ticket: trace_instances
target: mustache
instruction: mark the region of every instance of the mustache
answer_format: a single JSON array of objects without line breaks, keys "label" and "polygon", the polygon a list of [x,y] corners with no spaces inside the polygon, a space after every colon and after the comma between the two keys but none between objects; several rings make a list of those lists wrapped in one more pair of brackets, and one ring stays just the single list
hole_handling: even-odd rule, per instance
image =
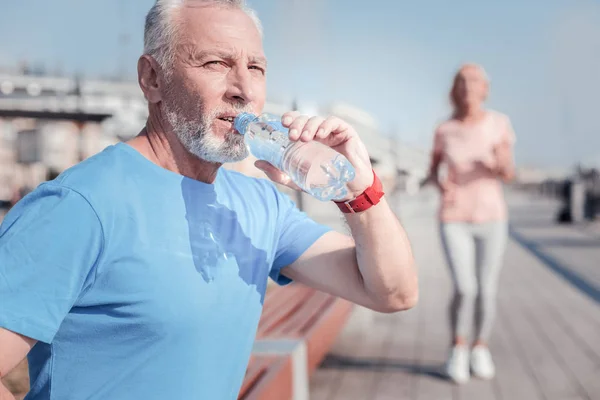
[{"label": "mustache", "polygon": [[232,114],[236,115],[244,112],[249,113],[254,113],[254,110],[250,106],[246,105],[233,105],[220,107],[213,109],[209,114],[209,118],[213,119],[220,115],[227,114]]}]

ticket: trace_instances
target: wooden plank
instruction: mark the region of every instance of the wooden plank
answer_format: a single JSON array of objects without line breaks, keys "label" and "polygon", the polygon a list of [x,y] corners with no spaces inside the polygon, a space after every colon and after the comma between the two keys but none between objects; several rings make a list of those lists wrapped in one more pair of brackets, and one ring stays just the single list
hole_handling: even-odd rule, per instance
[{"label": "wooden plank", "polygon": [[500,312],[497,319],[497,324],[498,328],[494,330],[490,343],[490,347],[493,351],[493,356],[497,371],[497,375],[493,383],[497,393],[496,398],[504,400],[520,399],[535,400],[544,400],[543,394],[536,383],[536,379],[531,369],[524,358],[520,343],[512,340],[512,338],[507,330],[503,316]]},{"label": "wooden plank", "polygon": [[[571,225],[558,225],[553,222],[553,208],[540,207],[536,204],[530,204],[525,210],[529,212],[531,216],[520,217],[522,213],[512,217],[511,225],[522,238],[526,240],[530,250],[546,260],[554,269],[565,270],[568,277],[572,275],[574,279],[582,279],[581,284],[593,291],[600,287],[600,269],[596,268],[597,260],[600,256],[600,240],[584,233],[575,226]],[[600,313],[597,312],[598,302],[590,302],[582,302],[577,312],[587,314],[587,318],[596,322],[598,329],[600,329]],[[570,281],[572,287],[560,294],[572,299],[593,297],[593,293],[584,295],[580,289],[587,289],[583,287],[578,288],[574,286],[577,282]],[[564,280],[558,273],[555,277]]]},{"label": "wooden plank", "polygon": [[[579,293],[560,278],[550,273],[538,273],[533,279],[529,273],[524,279],[532,279],[537,283],[529,290],[535,290],[545,301],[548,306],[543,310],[549,312],[556,321],[566,331],[569,336],[573,337],[588,356],[593,357],[595,363],[600,365],[600,326],[598,326],[594,317],[600,314],[600,308],[593,305],[589,299]],[[534,264],[536,260],[530,259],[525,263]]]},{"label": "wooden plank", "polygon": [[[596,376],[600,373],[600,338],[599,334],[600,308],[589,296],[583,295],[580,290],[555,273],[522,248],[515,251],[523,254],[521,264],[530,266],[521,270],[522,274],[521,281],[536,283],[528,286],[531,296],[518,298],[525,312],[537,330],[538,338],[552,354],[582,398],[593,398],[600,397]],[[533,223],[525,224],[517,219],[514,223],[522,236],[536,244],[537,250],[564,267],[571,269],[586,279],[593,277],[597,259],[600,254],[600,242],[577,231],[576,227],[557,225],[552,222],[551,210],[540,209],[533,217]]]},{"label": "wooden plank", "polygon": [[341,299],[336,299],[323,313],[320,320],[315,323],[305,334],[308,350],[308,363],[309,373],[313,373],[314,371],[322,361],[335,342],[335,341],[345,325],[354,306],[345,300]]},{"label": "wooden plank", "polygon": [[527,356],[525,349],[528,345],[526,338],[515,334],[512,328],[512,323],[517,323],[512,316],[520,307],[511,301],[518,291],[526,290],[530,294],[528,288],[524,288],[522,284],[524,280],[523,271],[527,266],[523,264],[523,260],[515,259],[514,251],[521,248],[513,242],[509,242],[504,263],[505,265],[500,277],[497,316],[493,337],[493,343],[500,347],[495,350],[497,369],[497,383],[500,393],[500,397],[504,399],[519,398],[546,399],[545,395],[542,390],[540,382],[534,371],[535,366]]},{"label": "wooden plank", "polygon": [[[591,317],[595,313],[582,314],[576,310],[577,305],[573,302],[567,304],[561,307],[556,304],[563,301],[560,296],[556,296],[556,292],[551,292],[547,289],[540,292],[545,295],[547,300],[556,306],[549,310],[553,315],[556,320],[570,336],[572,336],[588,355],[594,358],[596,363],[600,365],[600,335],[597,333],[600,332],[600,328]],[[540,289],[545,286],[539,285]]]},{"label": "wooden plank", "polygon": [[292,361],[290,356],[261,356],[256,358],[256,366],[250,370],[251,378],[244,386],[238,398],[240,400],[291,400],[292,396]]},{"label": "wooden plank", "polygon": [[397,331],[393,329],[401,313],[393,315],[381,314],[373,312],[369,329],[372,333],[370,335],[369,352],[362,362],[361,368],[364,374],[363,378],[365,382],[365,390],[366,398],[379,398],[378,391],[378,386],[386,374],[391,370],[398,368],[398,360],[391,358],[389,352]]},{"label": "wooden plank", "polygon": [[515,249],[514,245],[509,245],[510,250],[507,255],[507,262],[521,267],[517,269],[511,269],[515,273],[510,286],[506,284],[501,294],[502,301],[500,308],[502,319],[511,337],[511,341],[517,343],[538,386],[545,398],[577,399],[581,397],[564,370],[554,356],[542,342],[536,327],[524,310],[522,302],[515,299],[519,291],[528,293],[530,298],[533,294],[529,289],[532,281],[525,280],[522,271],[527,268],[534,268],[536,276],[548,272],[541,268],[539,264],[532,263],[526,263],[527,259]]},{"label": "wooden plank", "polygon": [[544,285],[537,285],[538,291],[545,299],[547,306],[544,310],[550,314],[554,322],[562,328],[566,335],[570,337],[593,362],[596,366],[600,366],[600,338],[598,334],[600,330],[596,328],[592,321],[577,313],[573,313],[570,307],[562,306],[564,304],[559,296],[552,292]]},{"label": "wooden plank", "polygon": [[338,355],[341,359],[346,360],[346,366],[343,361],[340,366],[343,370],[339,385],[333,394],[332,399],[363,400],[372,396],[371,389],[373,378],[373,374],[366,374],[364,369],[355,367],[362,361],[372,359],[377,352],[387,332],[381,329],[372,329],[372,324],[370,320],[373,316],[371,311],[364,309],[358,315],[362,317],[361,325],[358,332],[360,336],[360,340],[356,342],[354,347],[348,352],[342,355]]},{"label": "wooden plank", "polygon": [[312,289],[301,285],[295,284],[291,284],[287,286],[272,285],[267,291],[261,317],[265,320],[271,319],[271,315],[278,312],[283,307],[287,307],[289,302],[296,303],[298,298],[302,296],[302,292],[308,292]]},{"label": "wooden plank", "polygon": [[[311,400],[329,400],[336,399],[336,393],[340,386],[343,375],[345,371],[337,366],[326,366],[318,368],[311,378]],[[330,355],[337,355],[352,354],[357,345],[363,340],[362,330],[363,320],[362,315],[364,312],[361,307],[355,307],[352,311],[349,319],[338,338],[335,342],[330,350]],[[326,359],[325,364],[328,364]]]},{"label": "wooden plank", "polygon": [[469,382],[463,385],[459,385],[455,388],[457,392],[456,398],[461,399],[499,399],[496,389],[494,380],[483,380],[472,377]]},{"label": "wooden plank", "polygon": [[273,360],[265,357],[261,357],[251,356],[246,371],[243,383],[242,384],[238,398],[241,398],[247,394],[247,393],[265,373],[268,366]]},{"label": "wooden plank", "polygon": [[[546,285],[537,285],[531,288],[535,295],[526,299],[522,296],[515,296],[515,300],[521,300],[522,306],[531,321],[535,322],[538,335],[559,362],[567,372],[579,393],[583,398],[590,399],[600,396],[600,384],[597,378],[600,374],[600,363],[595,353],[591,352],[572,335],[570,329],[565,329],[565,325],[560,323],[555,314],[566,304],[555,296],[549,297],[548,294],[554,294],[563,290]],[[529,280],[533,278],[531,269],[525,269],[524,278]],[[582,326],[587,323],[585,321],[581,321]]]},{"label": "wooden plank", "polygon": [[323,368],[317,370],[310,379],[310,400],[328,400],[333,399],[332,395],[339,385],[339,381],[341,374],[338,369],[328,368]]},{"label": "wooden plank", "polygon": [[[424,293],[422,297],[421,312],[419,323],[419,336],[417,344],[417,358],[418,372],[415,385],[414,400],[432,400],[436,399],[443,400],[457,399],[457,390],[443,375],[443,365],[447,357],[449,344],[449,330],[447,326],[447,317],[441,310],[448,303],[448,294],[446,289],[440,293]],[[434,299],[438,294],[441,301]]]},{"label": "wooden plank", "polygon": [[534,326],[538,337],[557,362],[568,377],[580,396],[585,399],[591,400],[594,392],[600,395],[600,388],[597,381],[599,369],[581,349],[562,330],[558,328],[555,322],[549,318],[540,318],[547,316],[542,314],[541,307],[537,307],[533,300],[530,304],[524,303],[523,308],[525,313]]},{"label": "wooden plank", "polygon": [[[258,338],[302,338],[306,341],[309,372],[315,369],[332,345],[347,319],[352,306],[349,302],[315,290],[299,285],[293,285],[288,288],[291,295],[281,290],[273,290],[270,294],[267,313],[262,316],[259,325]],[[282,383],[276,382],[273,367],[269,366],[264,373],[249,369],[247,378],[244,383],[244,389],[253,396],[259,396],[255,393],[269,393],[267,397],[255,397],[262,399],[283,399],[281,392]],[[250,389],[245,388],[250,385]]]},{"label": "wooden plank", "polygon": [[299,337],[304,336],[306,332],[312,324],[316,323],[328,306],[331,306],[335,298],[328,294],[315,291],[309,297],[304,299],[294,310],[294,313],[289,315],[269,332],[269,337]]},{"label": "wooden plank", "polygon": [[417,365],[417,374],[415,378],[413,398],[417,400],[436,400],[457,399],[457,388],[447,380],[443,373],[443,366],[448,354],[451,337],[447,313],[451,292],[451,286],[448,272],[442,253],[438,229],[432,217],[406,226],[412,239],[416,258],[419,266],[422,282],[418,328],[418,338],[416,351]]},{"label": "wooden plank", "polygon": [[285,292],[279,291],[271,293],[269,307],[262,313],[257,333],[257,337],[270,336],[273,331],[277,330],[279,325],[283,323],[293,316],[297,311],[303,307],[305,301],[313,296],[316,291],[300,285],[294,285],[290,287],[290,293],[286,294]]},{"label": "wooden plank", "polygon": [[420,306],[413,309],[396,315],[388,327],[389,332],[388,341],[383,358],[390,366],[380,375],[375,383],[375,387],[373,391],[373,398],[380,400],[387,400],[408,399],[412,398],[415,388],[416,382],[415,380],[418,369],[416,355],[417,343],[419,332],[419,320]]}]

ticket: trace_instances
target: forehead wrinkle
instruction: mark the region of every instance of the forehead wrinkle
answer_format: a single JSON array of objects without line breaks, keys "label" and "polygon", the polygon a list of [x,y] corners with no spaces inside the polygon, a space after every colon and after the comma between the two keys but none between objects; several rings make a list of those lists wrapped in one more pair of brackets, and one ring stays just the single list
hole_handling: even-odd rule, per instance
[{"label": "forehead wrinkle", "polygon": [[[214,56],[229,60],[234,60],[242,58],[241,51],[229,51],[222,48],[207,49],[201,50],[195,45],[190,43],[191,44],[184,44],[179,46],[182,50],[184,60],[189,61],[201,61],[212,56]],[[261,55],[248,55],[248,63],[255,63],[267,66],[267,59]]]}]

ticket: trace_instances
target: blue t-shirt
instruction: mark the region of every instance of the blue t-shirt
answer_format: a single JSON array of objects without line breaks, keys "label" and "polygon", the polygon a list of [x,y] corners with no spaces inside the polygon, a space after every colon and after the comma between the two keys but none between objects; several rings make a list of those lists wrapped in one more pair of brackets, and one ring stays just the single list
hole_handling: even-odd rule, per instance
[{"label": "blue t-shirt", "polygon": [[329,229],[312,221],[270,182],[221,169],[214,184],[204,184],[156,166],[127,144],[118,144],[68,170],[55,180],[41,185],[16,205],[6,217],[0,229],[0,326],[39,341],[28,355],[32,389],[27,399],[112,399],[235,399],[244,377],[262,308],[268,276],[282,284],[289,282],[279,271],[290,264]]}]

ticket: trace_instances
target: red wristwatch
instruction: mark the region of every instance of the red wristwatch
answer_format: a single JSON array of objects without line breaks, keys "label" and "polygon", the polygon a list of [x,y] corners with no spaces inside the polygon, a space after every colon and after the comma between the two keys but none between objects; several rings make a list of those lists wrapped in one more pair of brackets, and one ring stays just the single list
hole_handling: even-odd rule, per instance
[{"label": "red wristwatch", "polygon": [[335,202],[343,213],[357,213],[362,212],[379,203],[384,194],[382,184],[375,172],[373,170],[374,180],[372,185],[356,198],[352,200],[344,202]]}]

